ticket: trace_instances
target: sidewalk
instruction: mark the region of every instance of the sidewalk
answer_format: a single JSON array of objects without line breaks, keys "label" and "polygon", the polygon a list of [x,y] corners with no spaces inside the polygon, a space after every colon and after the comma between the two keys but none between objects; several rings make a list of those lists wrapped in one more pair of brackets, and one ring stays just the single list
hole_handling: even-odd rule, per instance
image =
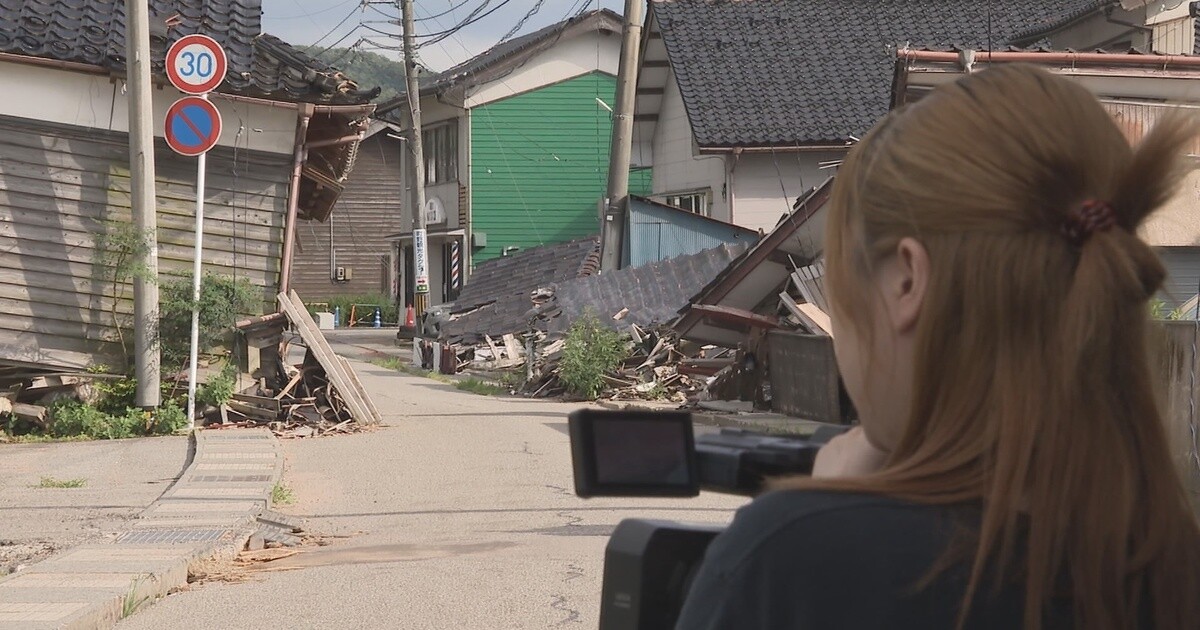
[{"label": "sidewalk", "polygon": [[187,583],[188,567],[193,561],[237,553],[250,537],[255,518],[270,506],[271,491],[282,475],[283,459],[279,443],[268,430],[196,431],[194,457],[180,478],[111,543],[80,545],[0,580],[0,630],[84,629],[112,627],[121,618]]}]

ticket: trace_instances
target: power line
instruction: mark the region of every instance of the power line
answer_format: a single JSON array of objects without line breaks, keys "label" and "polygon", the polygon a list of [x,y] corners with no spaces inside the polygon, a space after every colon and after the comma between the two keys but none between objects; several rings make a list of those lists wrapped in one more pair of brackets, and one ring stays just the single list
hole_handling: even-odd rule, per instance
[{"label": "power line", "polygon": [[[332,35],[354,16],[355,11],[353,8],[352,11],[327,33],[312,44],[312,48],[319,46],[321,42]],[[344,36],[339,42],[344,40],[346,36]],[[359,9],[361,5],[354,8]],[[327,49],[332,47],[332,46],[325,48]]]},{"label": "power line", "polygon": [[502,43],[506,41],[514,35],[525,25],[528,20],[538,13],[546,0],[537,0],[536,4],[532,8],[532,9],[523,16],[512,29],[511,29],[500,39],[499,43]]},{"label": "power line", "polygon": [[479,6],[474,12],[456,26],[444,32],[428,34],[421,36],[434,39],[424,42],[417,46],[417,49],[429,44],[438,42],[453,35],[463,28],[479,21],[491,15],[511,2],[511,0],[503,0],[497,5],[485,13],[479,14],[479,11],[488,6],[490,0],[484,0],[484,3]]}]

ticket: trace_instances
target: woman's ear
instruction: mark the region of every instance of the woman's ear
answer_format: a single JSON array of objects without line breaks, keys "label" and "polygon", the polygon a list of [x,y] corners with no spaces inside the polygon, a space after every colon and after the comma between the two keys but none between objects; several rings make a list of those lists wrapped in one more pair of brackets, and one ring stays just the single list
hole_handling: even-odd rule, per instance
[{"label": "woman's ear", "polygon": [[893,255],[883,264],[880,275],[881,288],[891,326],[897,334],[912,332],[918,322],[930,277],[930,266],[928,253],[920,242],[910,237],[900,239]]}]

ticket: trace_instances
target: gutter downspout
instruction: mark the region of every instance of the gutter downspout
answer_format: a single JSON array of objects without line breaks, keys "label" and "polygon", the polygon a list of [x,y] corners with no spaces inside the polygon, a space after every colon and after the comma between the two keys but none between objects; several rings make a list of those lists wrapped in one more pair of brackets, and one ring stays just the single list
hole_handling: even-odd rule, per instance
[{"label": "gutter downspout", "polygon": [[734,147],[731,159],[727,159],[726,163],[728,164],[726,182],[729,210],[729,223],[733,223],[734,211],[736,195],[735,194],[735,174],[738,162],[742,153],[742,147]]},{"label": "gutter downspout", "polygon": [[310,104],[300,104],[295,143],[293,168],[288,200],[288,208],[286,220],[280,279],[280,293],[289,293],[291,287],[291,277],[302,170],[307,154],[304,144],[310,121],[313,115],[314,106]]}]

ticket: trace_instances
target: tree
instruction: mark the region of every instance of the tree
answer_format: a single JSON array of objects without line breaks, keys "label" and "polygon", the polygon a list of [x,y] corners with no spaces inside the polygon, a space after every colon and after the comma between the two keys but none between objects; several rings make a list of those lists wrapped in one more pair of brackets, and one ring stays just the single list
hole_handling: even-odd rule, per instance
[{"label": "tree", "polygon": [[358,84],[360,89],[369,90],[378,86],[383,89],[375,101],[382,102],[397,96],[405,83],[405,72],[403,63],[389,59],[375,52],[356,50],[351,51],[345,48],[332,48],[310,47],[301,47],[305,52],[336,68]]}]

